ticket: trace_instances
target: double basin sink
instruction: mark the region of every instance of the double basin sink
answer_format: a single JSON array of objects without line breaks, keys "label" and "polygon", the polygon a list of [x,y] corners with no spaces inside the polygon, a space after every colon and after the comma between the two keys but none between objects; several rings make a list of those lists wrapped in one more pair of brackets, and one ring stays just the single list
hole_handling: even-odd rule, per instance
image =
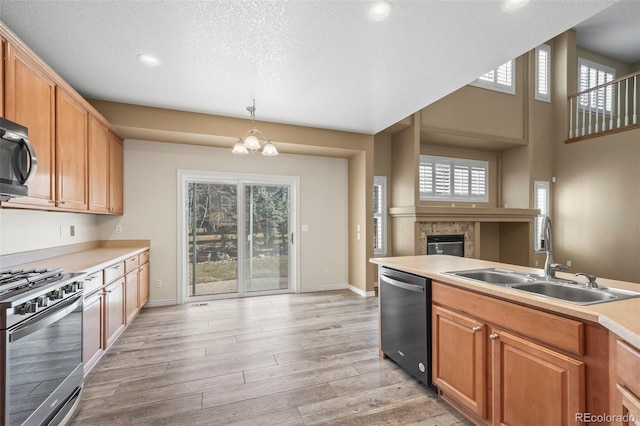
[{"label": "double basin sink", "polygon": [[561,279],[550,281],[541,276],[496,268],[485,268],[472,270],[446,272],[445,274],[510,288],[560,300],[580,305],[587,305],[640,297],[640,292],[602,287],[594,288],[586,287],[575,282]]}]

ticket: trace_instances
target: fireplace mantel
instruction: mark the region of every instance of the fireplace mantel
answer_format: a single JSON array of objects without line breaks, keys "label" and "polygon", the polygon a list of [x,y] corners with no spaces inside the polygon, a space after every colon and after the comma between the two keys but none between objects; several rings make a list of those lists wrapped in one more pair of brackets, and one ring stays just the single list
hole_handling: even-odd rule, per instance
[{"label": "fireplace mantel", "polygon": [[417,222],[463,221],[468,222],[533,222],[535,218],[540,212],[536,209],[531,209],[471,207],[443,207],[410,206],[406,207],[390,207],[389,212],[390,218],[412,218]]}]

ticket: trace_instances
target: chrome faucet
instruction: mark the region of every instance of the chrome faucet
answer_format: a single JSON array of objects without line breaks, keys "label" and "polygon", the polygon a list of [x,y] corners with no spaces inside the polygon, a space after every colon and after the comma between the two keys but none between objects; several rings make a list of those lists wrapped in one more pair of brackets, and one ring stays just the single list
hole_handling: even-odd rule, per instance
[{"label": "chrome faucet", "polygon": [[542,227],[542,236],[544,244],[544,251],[546,254],[546,259],[544,269],[544,277],[548,280],[559,280],[556,276],[556,271],[565,271],[569,269],[565,266],[554,262],[553,258],[552,229],[551,221],[549,216],[544,216],[541,227]]}]

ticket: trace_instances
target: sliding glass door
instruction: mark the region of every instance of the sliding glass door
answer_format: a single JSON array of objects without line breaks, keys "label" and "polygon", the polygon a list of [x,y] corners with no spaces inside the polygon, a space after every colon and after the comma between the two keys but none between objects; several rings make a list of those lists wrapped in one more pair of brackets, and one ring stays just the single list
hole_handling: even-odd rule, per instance
[{"label": "sliding glass door", "polygon": [[184,245],[186,264],[186,300],[193,299],[265,294],[291,291],[292,255],[291,251],[292,207],[293,182],[273,182],[268,179],[262,182],[258,179],[241,179],[230,181],[209,176],[195,180],[185,179]]}]

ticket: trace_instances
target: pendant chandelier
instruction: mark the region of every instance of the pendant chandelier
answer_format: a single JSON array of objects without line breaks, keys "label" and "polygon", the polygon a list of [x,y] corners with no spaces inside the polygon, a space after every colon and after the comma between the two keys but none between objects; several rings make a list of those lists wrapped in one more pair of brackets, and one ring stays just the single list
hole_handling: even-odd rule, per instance
[{"label": "pendant chandelier", "polygon": [[253,101],[253,105],[246,108],[251,115],[252,125],[251,129],[240,139],[236,143],[233,148],[232,153],[237,154],[246,154],[258,152],[262,147],[262,154],[268,156],[274,156],[279,154],[274,144],[265,137],[263,133],[256,128],[255,123],[255,98]]}]

